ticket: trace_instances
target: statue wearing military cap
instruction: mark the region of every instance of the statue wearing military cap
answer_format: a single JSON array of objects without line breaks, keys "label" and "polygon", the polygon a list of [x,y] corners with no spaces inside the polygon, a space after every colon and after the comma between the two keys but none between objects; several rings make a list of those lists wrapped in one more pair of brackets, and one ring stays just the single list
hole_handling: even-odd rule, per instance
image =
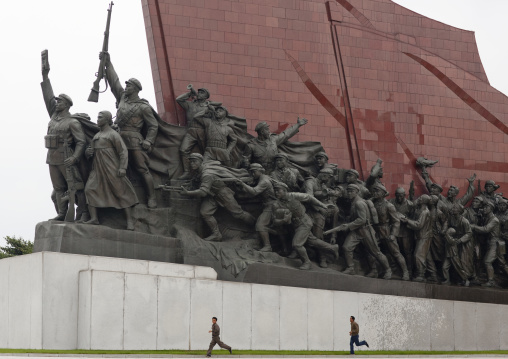
[{"label": "statue wearing military cap", "polygon": [[[41,85],[43,96],[50,119],[44,145],[48,149],[47,153],[46,162],[49,166],[50,177],[53,186],[55,206],[58,213],[54,220],[62,220],[74,221],[74,208],[69,208],[63,194],[68,190],[75,190],[78,201],[78,216],[88,216],[88,212],[84,192],[84,185],[78,165],[85,151],[86,139],[81,123],[69,110],[73,103],[71,97],[65,94],[55,97],[50,80],[48,76],[50,69],[47,60],[47,51],[42,52],[42,80]],[[88,220],[81,217],[76,220]],[[70,215],[66,217],[68,209]]]},{"label": "statue wearing military cap", "polygon": [[248,142],[244,152],[244,161],[245,165],[249,165],[251,163],[260,163],[265,169],[268,175],[270,174],[274,168],[274,156],[279,152],[277,148],[299,132],[299,128],[309,122],[304,118],[298,118],[296,124],[288,128],[279,134],[274,134],[270,133],[269,125],[265,122],[261,122],[256,125],[255,130],[257,133],[257,138],[253,139]]},{"label": "statue wearing military cap", "polygon": [[497,193],[494,191],[496,191],[501,187],[492,180],[487,180],[484,186],[484,190],[481,194],[481,195],[485,201],[491,201],[496,204],[498,200],[502,195],[501,193]]},{"label": "statue wearing military cap", "polygon": [[431,195],[435,195],[439,197],[440,206],[444,212],[448,213],[451,209],[451,205],[457,202],[464,206],[473,198],[474,190],[474,181],[476,178],[476,174],[473,174],[471,177],[467,178],[468,183],[468,187],[465,195],[460,198],[457,198],[458,191],[458,187],[452,185],[449,189],[446,197],[441,194],[443,187],[438,184],[433,182],[430,178],[429,174],[426,170],[426,167],[422,167],[422,171],[421,174],[425,181],[427,189]]},{"label": "statue wearing military cap", "polygon": [[249,185],[237,179],[236,184],[250,197],[259,199],[263,205],[263,211],[256,221],[255,228],[261,243],[261,247],[260,251],[265,252],[273,251],[272,250],[269,233],[272,214],[272,204],[275,199],[274,190],[270,177],[265,174],[265,170],[259,163],[252,163],[249,167],[249,171],[253,179],[253,183]]},{"label": "statue wearing military cap", "polygon": [[227,118],[228,112],[224,106],[219,106],[207,105],[209,106],[195,114],[194,121],[204,128],[206,141],[205,140],[204,160],[207,161],[213,160],[218,161],[223,165],[230,167],[232,167],[232,159],[231,154],[235,147],[237,142],[237,138],[232,128],[229,124],[230,120]]},{"label": "statue wearing military cap", "polygon": [[249,224],[253,224],[257,221],[251,214],[243,210],[234,197],[234,192],[218,176],[216,172],[203,164],[203,156],[197,153],[189,154],[189,163],[190,169],[193,173],[192,184],[194,188],[191,190],[182,187],[181,194],[187,196],[201,199],[200,213],[204,221],[211,230],[211,235],[205,238],[206,241],[222,241],[222,236],[217,221],[214,216],[219,207],[222,207],[229,211],[233,217],[241,220]]},{"label": "statue wearing military cap", "polygon": [[292,240],[292,245],[293,249],[303,262],[299,269],[306,270],[311,269],[311,263],[306,250],[305,245],[313,247],[320,251],[328,251],[332,253],[337,260],[338,256],[338,245],[332,245],[321,240],[311,235],[312,223],[312,219],[306,214],[306,207],[302,204],[304,203],[310,206],[326,210],[328,206],[315,198],[315,197],[305,193],[289,192],[287,185],[281,182],[276,182],[273,186],[277,200],[272,203],[272,210],[273,214],[280,213],[282,209],[285,213],[283,218],[272,217],[272,222],[274,226],[286,225],[291,224],[294,229],[294,234]]},{"label": "statue wearing military cap", "polygon": [[295,192],[299,192],[301,187],[304,182],[304,178],[296,168],[291,167],[288,163],[288,155],[281,153],[274,154],[275,169],[270,173],[270,177],[277,181],[285,183],[289,187],[290,191]]},{"label": "statue wearing military cap", "polygon": [[344,177],[345,183],[341,183],[340,185],[342,188],[344,193],[346,192],[349,186],[350,185],[354,185],[354,188],[357,188],[360,197],[365,199],[370,197],[370,193],[369,191],[363,182],[363,181],[359,180],[359,174],[357,170],[353,169],[349,169],[344,172]]},{"label": "statue wearing military cap", "polygon": [[188,157],[196,146],[202,154],[205,150],[205,144],[206,138],[204,126],[202,123],[195,120],[195,116],[200,112],[207,110],[209,104],[220,107],[221,103],[212,102],[208,101],[210,94],[208,90],[204,88],[201,88],[196,91],[191,84],[186,87],[189,91],[180,95],[176,99],[177,103],[184,109],[186,116],[186,123],[187,131],[180,145],[180,153],[182,162],[184,169],[184,174],[178,179],[189,179],[190,177]]},{"label": "statue wearing military cap", "polygon": [[322,169],[327,168],[332,170],[333,174],[336,178],[337,181],[338,177],[338,167],[336,164],[332,164],[328,163],[329,157],[324,151],[320,151],[314,155],[314,166],[313,175],[315,175],[319,174]]},{"label": "statue wearing military cap", "polygon": [[505,244],[500,235],[500,221],[493,213],[495,206],[494,202],[489,200],[485,200],[482,207],[484,218],[484,223],[482,226],[478,225],[471,225],[473,232],[480,233],[486,235],[488,246],[487,252],[485,253],[484,262],[488,278],[487,282],[481,285],[488,287],[492,287],[496,286],[494,279],[494,271],[493,262],[498,261],[500,269],[504,271],[507,276],[508,274],[508,265],[504,256],[505,254]]},{"label": "statue wearing military cap", "polygon": [[[407,268],[410,274],[413,272],[414,254],[414,247],[413,232],[408,228],[407,223],[401,222],[399,232],[396,236],[399,247],[405,259]],[[389,199],[390,202],[395,208],[400,217],[412,218],[414,212],[415,206],[413,202],[406,198],[406,190],[402,187],[398,187],[395,192],[395,198]]]},{"label": "statue wearing military cap", "polygon": [[[392,274],[387,258],[380,250],[376,240],[376,235],[372,227],[374,218],[371,209],[365,200],[361,198],[359,194],[360,190],[360,185],[353,183],[348,183],[346,190],[347,195],[351,201],[350,222],[342,224],[324,233],[325,235],[340,231],[344,231],[348,232],[343,246],[346,264],[346,268],[342,273],[349,274],[356,274],[354,266],[353,253],[358,244],[362,243],[369,255],[375,259],[383,268],[385,272],[383,278],[390,279]],[[371,268],[372,271],[376,268]]]},{"label": "statue wearing military cap", "polygon": [[156,209],[157,205],[154,187],[153,178],[149,170],[149,159],[148,154],[155,142],[158,130],[158,122],[154,114],[155,112],[146,100],[140,99],[139,92],[142,88],[141,84],[136,78],[131,78],[125,82],[125,89],[121,84],[118,76],[111,62],[108,52],[102,52],[101,57],[106,56],[105,67],[106,65],[106,76],[111,90],[117,101],[117,113],[115,123],[118,127],[122,138],[128,150],[129,162],[129,166],[134,172],[138,173],[144,185],[147,199],[147,207]]},{"label": "statue wearing military cap", "polygon": [[140,91],[142,90],[142,86],[139,80],[138,80],[134,78],[130,78],[129,80],[125,81],[126,85],[135,85],[133,86],[137,87],[138,91]]},{"label": "statue wearing military cap", "polygon": [[[498,199],[496,216],[499,220],[500,224],[500,235],[501,241],[505,243],[505,247],[508,240],[508,201],[504,198],[500,198]],[[506,253],[506,248],[504,250]]]},{"label": "statue wearing military cap", "polygon": [[[312,233],[316,238],[324,239],[323,231],[327,226],[331,228],[335,227],[338,222],[338,215],[339,209],[337,205],[337,199],[342,196],[343,192],[341,188],[335,186],[334,175],[332,168],[325,167],[321,169],[317,177],[309,176],[305,178],[303,189],[304,192],[314,197],[329,206],[327,210],[311,207],[308,208],[308,214],[311,218],[313,222]],[[318,251],[319,263],[320,267],[326,268],[328,265],[326,256],[322,251]],[[333,233],[327,240],[332,244],[336,244],[336,233]]]}]

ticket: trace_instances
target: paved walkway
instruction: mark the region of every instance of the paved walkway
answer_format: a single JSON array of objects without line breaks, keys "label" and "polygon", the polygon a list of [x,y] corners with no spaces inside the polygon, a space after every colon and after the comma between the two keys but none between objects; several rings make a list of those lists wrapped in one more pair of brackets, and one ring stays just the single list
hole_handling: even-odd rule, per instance
[{"label": "paved walkway", "polygon": [[[0,359],[20,359],[24,357],[32,359],[48,359],[48,357],[56,357],[60,359],[64,359],[89,358],[93,359],[100,358],[130,358],[128,359],[161,358],[185,359],[194,358],[206,358],[205,354],[201,355],[165,355],[115,354],[114,355],[102,354],[87,355],[81,354],[52,354],[30,353],[12,353],[6,354],[0,353]],[[354,358],[373,358],[377,359],[388,358],[408,358],[412,359],[429,358],[464,358],[485,359],[508,358],[508,354],[483,354],[475,355],[471,354],[467,355],[382,355],[366,355],[356,354]],[[340,358],[353,357],[349,355],[282,355],[278,356],[268,355],[254,355],[250,356],[244,355],[233,355],[218,353],[211,358],[231,359],[233,358],[250,359],[255,359],[259,358],[268,359],[293,358]]]}]

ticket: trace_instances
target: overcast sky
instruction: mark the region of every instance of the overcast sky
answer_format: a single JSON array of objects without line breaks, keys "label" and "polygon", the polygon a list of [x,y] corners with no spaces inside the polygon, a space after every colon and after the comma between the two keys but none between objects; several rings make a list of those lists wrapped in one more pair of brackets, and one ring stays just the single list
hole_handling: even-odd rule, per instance
[{"label": "overcast sky", "polygon": [[[1,166],[0,187],[0,245],[3,245],[3,237],[15,235],[33,241],[35,224],[56,215],[50,197],[52,188],[45,159],[46,153],[43,140],[49,119],[41,94],[40,51],[48,49],[51,68],[50,77],[55,93],[65,93],[72,97],[74,104],[71,111],[88,113],[95,122],[98,111],[106,109],[114,112],[114,97],[108,92],[100,95],[99,104],[86,102],[98,65],[98,54],[101,50],[108,5],[108,0],[28,0],[24,1],[2,1],[0,15],[0,62],[3,73],[0,91],[3,113],[0,143]],[[426,16],[460,28],[475,31],[481,58],[491,85],[506,94],[508,90],[507,72],[503,65],[508,57],[506,44],[508,0],[396,0],[399,4]],[[144,23],[140,0],[116,0],[113,10],[109,53],[122,82],[131,77],[139,78],[143,86],[142,96],[155,105],[153,85],[151,74]]]}]

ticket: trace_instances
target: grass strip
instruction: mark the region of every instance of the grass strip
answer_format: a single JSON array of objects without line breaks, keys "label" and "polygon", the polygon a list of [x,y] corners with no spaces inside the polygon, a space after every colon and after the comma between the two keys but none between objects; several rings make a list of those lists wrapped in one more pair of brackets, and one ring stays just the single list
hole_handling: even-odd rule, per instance
[{"label": "grass strip", "polygon": [[[53,354],[59,354],[108,355],[165,355],[205,355],[207,350],[114,350],[45,350],[23,349],[0,349],[0,353],[30,353]],[[360,350],[356,354],[367,355],[469,355],[492,354],[508,354],[508,350],[480,351],[380,351]],[[349,355],[349,351],[291,351],[283,350],[279,351],[269,350],[235,350],[233,347],[233,354],[250,356],[255,355],[271,355],[275,356],[280,355]],[[219,352],[223,354],[228,352],[225,350],[214,349],[215,353]]]}]

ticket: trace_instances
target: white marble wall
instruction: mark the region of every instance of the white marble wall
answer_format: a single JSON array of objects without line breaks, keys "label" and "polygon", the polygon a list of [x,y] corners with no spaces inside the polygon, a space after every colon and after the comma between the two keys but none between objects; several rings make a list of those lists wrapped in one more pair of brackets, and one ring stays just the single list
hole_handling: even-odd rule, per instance
[{"label": "white marble wall", "polygon": [[312,350],[349,350],[349,315],[355,315],[360,326],[360,339],[368,339],[371,350],[487,350],[508,349],[508,305],[483,304],[287,287],[217,281],[215,271],[210,268],[155,262],[43,252],[25,256],[0,260],[0,307],[0,347],[9,348],[66,349],[207,349],[210,338],[211,316],[218,316],[222,340],[237,349]]},{"label": "white marble wall", "polygon": [[[168,263],[48,252],[41,252],[28,255],[6,258],[0,260],[0,312],[0,348],[63,349],[78,349],[78,342],[84,346],[90,345],[92,332],[86,330],[86,323],[78,323],[78,296],[84,290],[80,275],[81,271],[109,271],[113,277],[123,277],[127,274],[162,275],[168,277],[198,278],[214,280],[218,277],[213,268]],[[97,287],[93,291],[94,295],[110,290],[112,295],[118,294],[112,288],[116,282],[105,279],[105,283],[96,282]],[[113,310],[112,315],[119,309],[117,302],[111,296],[109,304]],[[117,343],[123,343],[123,333],[118,336]],[[118,322],[115,317],[115,322],[109,325],[118,324],[123,328],[123,322]],[[107,301],[102,305],[108,305]]]}]

